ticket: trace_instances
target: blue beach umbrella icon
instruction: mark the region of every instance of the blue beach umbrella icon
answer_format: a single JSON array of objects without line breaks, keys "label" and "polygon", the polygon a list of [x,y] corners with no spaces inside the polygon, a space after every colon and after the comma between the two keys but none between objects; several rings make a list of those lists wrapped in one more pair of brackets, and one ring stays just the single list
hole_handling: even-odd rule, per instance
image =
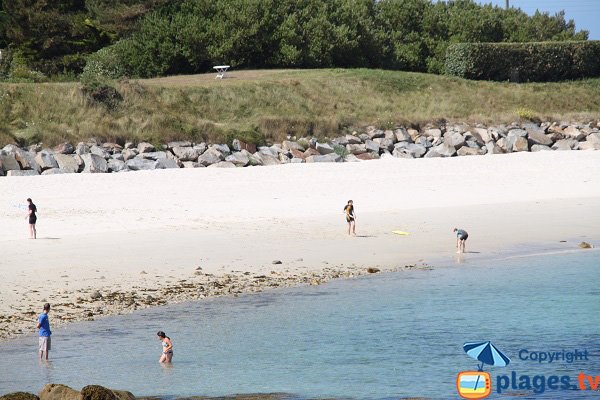
[{"label": "blue beach umbrella icon", "polygon": [[[510,363],[510,359],[505,355],[489,341],[484,342],[472,343],[465,343],[463,346],[464,351],[471,357],[481,362],[481,365],[477,367],[479,371],[483,371],[484,364],[495,366],[505,366]],[[474,386],[476,390],[479,379],[479,375]]]}]

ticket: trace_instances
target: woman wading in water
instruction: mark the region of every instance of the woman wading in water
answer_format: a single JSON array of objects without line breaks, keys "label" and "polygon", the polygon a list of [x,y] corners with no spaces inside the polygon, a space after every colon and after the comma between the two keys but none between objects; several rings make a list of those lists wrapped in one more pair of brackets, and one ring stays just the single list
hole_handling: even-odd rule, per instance
[{"label": "woman wading in water", "polygon": [[162,330],[157,333],[158,338],[160,339],[162,343],[163,351],[161,356],[158,363],[171,363],[173,355],[173,347],[172,343],[170,339]]}]

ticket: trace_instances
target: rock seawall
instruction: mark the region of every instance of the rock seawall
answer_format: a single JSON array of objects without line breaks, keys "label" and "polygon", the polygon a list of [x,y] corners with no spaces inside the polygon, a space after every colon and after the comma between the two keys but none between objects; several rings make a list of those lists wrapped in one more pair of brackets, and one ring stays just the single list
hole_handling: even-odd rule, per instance
[{"label": "rock seawall", "polygon": [[491,126],[459,124],[449,124],[427,125],[420,129],[401,127],[384,131],[371,126],[363,130],[320,142],[314,138],[302,138],[298,140],[288,140],[268,146],[257,146],[235,139],[231,146],[224,144],[195,143],[188,141],[171,142],[158,148],[148,142],[134,143],[100,143],[93,139],[73,145],[69,143],[63,143],[51,149],[38,144],[25,149],[11,144],[0,150],[0,176],[24,176],[72,173],[102,173],[175,168],[197,168],[204,167],[227,168],[295,163],[330,162],[350,162],[377,159],[382,157],[413,158],[447,157],[521,152],[587,150],[600,150],[600,122],[577,124],[549,122],[539,124],[530,122],[518,124]]}]

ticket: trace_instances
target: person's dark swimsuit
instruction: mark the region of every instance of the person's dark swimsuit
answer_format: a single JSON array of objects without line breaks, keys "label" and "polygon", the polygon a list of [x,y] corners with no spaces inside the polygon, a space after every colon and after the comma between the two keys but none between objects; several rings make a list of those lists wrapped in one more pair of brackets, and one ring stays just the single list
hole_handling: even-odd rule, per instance
[{"label": "person's dark swimsuit", "polygon": [[29,216],[29,224],[33,225],[36,224],[37,218],[36,214],[35,214],[37,211],[36,205],[32,203],[30,204],[29,205],[29,209],[31,212]]},{"label": "person's dark swimsuit", "polygon": [[351,222],[354,221],[354,214],[353,205],[347,205],[344,209],[344,210],[346,214],[346,218],[347,222]]}]

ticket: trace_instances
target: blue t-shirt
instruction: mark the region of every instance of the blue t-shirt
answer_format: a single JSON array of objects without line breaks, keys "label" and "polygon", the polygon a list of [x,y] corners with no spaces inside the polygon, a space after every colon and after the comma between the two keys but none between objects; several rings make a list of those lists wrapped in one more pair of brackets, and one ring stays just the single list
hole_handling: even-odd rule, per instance
[{"label": "blue t-shirt", "polygon": [[39,334],[40,337],[48,337],[52,334],[51,333],[48,316],[47,313],[43,313],[39,316],[38,321],[40,325]]}]

